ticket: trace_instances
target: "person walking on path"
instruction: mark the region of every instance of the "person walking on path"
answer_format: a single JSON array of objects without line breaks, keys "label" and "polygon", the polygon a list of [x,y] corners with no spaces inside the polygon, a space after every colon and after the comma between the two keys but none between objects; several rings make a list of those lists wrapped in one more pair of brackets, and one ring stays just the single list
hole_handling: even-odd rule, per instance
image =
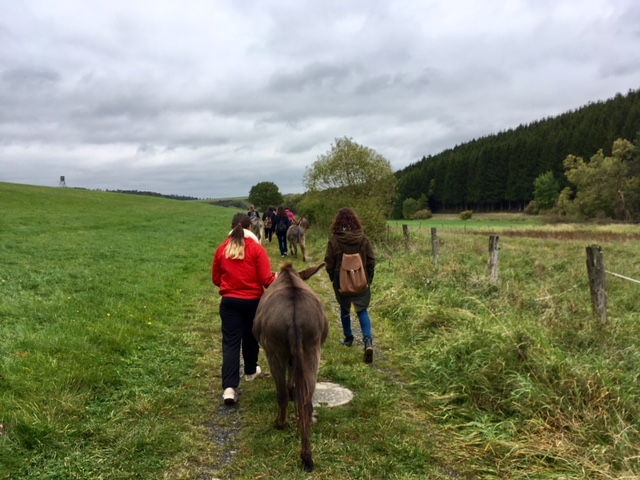
[{"label": "person walking on path", "polygon": [[268,253],[250,229],[251,222],[249,216],[243,213],[238,213],[233,218],[231,231],[227,239],[217,249],[212,264],[212,281],[217,286],[222,297],[219,310],[221,320],[223,361],[222,366],[222,376],[223,398],[225,404],[234,404],[237,399],[236,391],[240,382],[240,353],[242,353],[246,381],[252,381],[262,372],[258,365],[259,345],[252,332],[254,319],[258,304],[266,288],[275,280],[276,276],[272,271]]},{"label": "person walking on path", "polygon": [[[373,363],[373,337],[371,321],[368,310],[371,299],[371,292],[370,287],[374,278],[376,262],[372,244],[364,232],[362,224],[355,211],[350,208],[342,208],[337,213],[330,228],[332,235],[328,243],[325,256],[325,268],[332,283],[336,299],[340,307],[340,314],[344,337],[341,343],[348,347],[352,346],[354,338],[351,326],[351,306],[353,305],[359,320],[364,343],[364,363]],[[360,253],[366,271],[366,275],[369,286],[363,293],[355,296],[345,296],[340,293],[340,269],[343,253],[351,254]]]},{"label": "person walking on path", "polygon": [[260,216],[259,212],[254,205],[251,205],[249,210],[247,214],[250,218],[251,219],[255,218],[259,219],[260,217]]},{"label": "person walking on path", "polygon": [[280,252],[283,258],[288,255],[287,238],[287,232],[290,226],[291,226],[291,222],[283,206],[279,206],[277,210],[273,225],[274,230],[278,239]]},{"label": "person walking on path", "polygon": [[271,244],[274,230],[274,225],[276,216],[274,207],[270,206],[264,214],[262,218],[264,226],[265,232],[265,236],[268,240]]},{"label": "person walking on path", "polygon": [[287,216],[292,223],[297,223],[297,220],[294,213],[289,209],[287,208],[285,211]]}]

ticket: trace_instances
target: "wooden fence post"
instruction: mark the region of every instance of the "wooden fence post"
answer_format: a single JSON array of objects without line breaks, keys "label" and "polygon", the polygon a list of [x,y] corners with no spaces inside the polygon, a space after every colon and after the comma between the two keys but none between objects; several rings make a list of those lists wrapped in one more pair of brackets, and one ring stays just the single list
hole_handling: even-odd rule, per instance
[{"label": "wooden fence post", "polygon": [[499,236],[495,235],[491,235],[489,241],[489,262],[488,260],[489,277],[490,281],[495,284],[498,280],[499,264]]},{"label": "wooden fence post", "polygon": [[600,320],[601,325],[605,325],[608,321],[607,314],[607,297],[605,277],[604,257],[601,246],[593,245],[586,248],[587,256],[587,266],[593,311]]},{"label": "wooden fence post", "polygon": [[434,263],[437,267],[439,260],[439,253],[438,249],[439,247],[439,243],[437,235],[437,229],[435,228],[431,228],[431,235],[432,247]]},{"label": "wooden fence post", "polygon": [[408,226],[407,224],[403,224],[403,231],[405,242],[405,247],[408,251],[410,248],[410,239]]}]

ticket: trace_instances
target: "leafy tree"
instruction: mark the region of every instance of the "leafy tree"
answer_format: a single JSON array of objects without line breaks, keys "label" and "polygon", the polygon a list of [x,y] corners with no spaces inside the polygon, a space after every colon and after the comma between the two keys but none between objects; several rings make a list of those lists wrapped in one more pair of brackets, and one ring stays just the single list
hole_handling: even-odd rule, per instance
[{"label": "leafy tree", "polygon": [[[420,210],[429,209],[429,200],[426,194],[422,194],[418,200],[418,205]],[[434,183],[433,181],[432,179],[432,183]]]},{"label": "leafy tree", "polygon": [[537,208],[543,210],[547,210],[553,208],[555,205],[559,196],[560,188],[559,182],[554,177],[553,172],[549,171],[538,176],[534,182],[534,195]]},{"label": "leafy tree", "polygon": [[573,203],[574,195],[573,190],[569,187],[565,187],[560,193],[557,201],[555,210],[558,214],[563,215],[570,216],[574,216],[578,214],[577,206]]},{"label": "leafy tree", "polygon": [[614,142],[612,156],[606,157],[602,149],[592,156],[588,163],[581,157],[569,154],[564,161],[567,179],[576,187],[576,193],[573,201],[575,208],[579,214],[587,218],[594,218],[601,215],[611,218],[623,220],[629,220],[633,214],[632,208],[637,194],[637,177],[628,177],[628,164],[632,157],[635,146],[626,140],[619,139]]},{"label": "leafy tree", "polygon": [[[287,194],[283,195],[283,199],[281,204],[292,211],[298,216],[306,216],[305,212],[301,211],[299,205],[304,198],[304,194],[295,193],[297,194]],[[279,204],[273,204],[276,208]]]},{"label": "leafy tree", "polygon": [[403,219],[412,219],[416,212],[420,210],[420,205],[418,201],[412,198],[407,198],[403,203]]},{"label": "leafy tree", "polygon": [[640,129],[636,134],[634,142],[635,147],[630,160],[629,163],[630,174],[633,176],[640,176]]},{"label": "leafy tree", "polygon": [[261,182],[251,187],[249,194],[249,201],[257,207],[260,212],[264,212],[268,206],[277,206],[283,203],[283,197],[278,188],[273,182]]},{"label": "leafy tree", "polygon": [[300,208],[315,207],[314,217],[322,224],[329,224],[338,209],[344,207],[350,207],[354,209],[367,227],[367,232],[373,237],[382,237],[386,230],[386,222],[394,203],[397,182],[389,161],[373,149],[358,144],[348,137],[337,138],[326,154],[322,155],[306,170],[303,181],[308,193]]}]

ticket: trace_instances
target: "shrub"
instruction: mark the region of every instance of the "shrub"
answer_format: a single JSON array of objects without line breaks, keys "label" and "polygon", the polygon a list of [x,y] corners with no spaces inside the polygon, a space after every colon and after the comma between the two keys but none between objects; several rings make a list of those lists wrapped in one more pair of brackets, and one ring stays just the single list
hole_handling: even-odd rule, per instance
[{"label": "shrub", "polygon": [[460,213],[460,218],[463,220],[468,220],[472,218],[473,211],[471,210],[467,210]]},{"label": "shrub", "polygon": [[540,213],[539,208],[535,200],[531,200],[524,210],[524,213],[528,215],[536,215]]},{"label": "shrub", "polygon": [[424,220],[428,219],[432,217],[432,212],[428,209],[422,209],[416,212],[415,212],[411,218],[415,220]]},{"label": "shrub", "polygon": [[414,216],[420,209],[418,201],[412,198],[407,198],[403,203],[403,208],[402,206],[403,214],[403,219],[410,219],[415,218]]}]

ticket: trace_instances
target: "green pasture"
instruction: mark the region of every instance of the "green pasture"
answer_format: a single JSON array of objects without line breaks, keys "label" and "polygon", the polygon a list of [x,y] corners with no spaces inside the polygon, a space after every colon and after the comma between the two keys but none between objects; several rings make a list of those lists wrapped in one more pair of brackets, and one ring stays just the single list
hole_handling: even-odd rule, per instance
[{"label": "green pasture", "polygon": [[[309,476],[300,470],[299,439],[293,427],[280,432],[273,427],[276,411],[275,393],[264,357],[260,361],[267,375],[239,387],[239,404],[230,408],[221,402],[219,296],[209,277],[213,252],[226,235],[235,210],[194,202],[78,190],[0,184],[0,479],[278,479],[282,478],[357,479],[628,479],[640,477],[640,389],[637,382],[640,369],[640,284],[608,275],[609,324],[600,327],[591,310],[585,247],[597,243],[603,248],[607,270],[640,281],[640,227],[631,225],[542,226],[532,217],[485,216],[464,222],[452,216],[419,222],[391,222],[387,240],[376,246],[378,261],[371,311],[377,351],[372,365],[363,364],[361,344],[343,348],[337,307],[324,271],[309,280],[324,301],[332,327],[323,351],[319,380],[341,384],[355,392],[353,402],[337,408],[319,408],[312,440],[317,470]],[[487,282],[487,237],[484,232],[501,234],[499,283]],[[314,225],[308,233],[309,265],[323,260],[327,230]],[[438,265],[433,263],[429,230],[436,226],[441,241]],[[266,246],[275,268],[282,262],[275,242]],[[406,250],[401,224],[408,223],[412,245]],[[512,230],[532,231],[530,236],[509,236]],[[572,234],[535,236],[548,231]]]},{"label": "green pasture", "polygon": [[526,216],[522,214],[502,213],[488,214],[478,213],[474,213],[471,219],[465,220],[461,220],[460,215],[450,214],[436,214],[432,218],[425,220],[393,220],[389,221],[389,226],[396,229],[406,225],[411,229],[419,230],[424,229],[430,230],[432,228],[451,230],[474,231],[480,230],[503,229],[514,229],[539,228],[543,223],[539,217],[533,216]]}]

